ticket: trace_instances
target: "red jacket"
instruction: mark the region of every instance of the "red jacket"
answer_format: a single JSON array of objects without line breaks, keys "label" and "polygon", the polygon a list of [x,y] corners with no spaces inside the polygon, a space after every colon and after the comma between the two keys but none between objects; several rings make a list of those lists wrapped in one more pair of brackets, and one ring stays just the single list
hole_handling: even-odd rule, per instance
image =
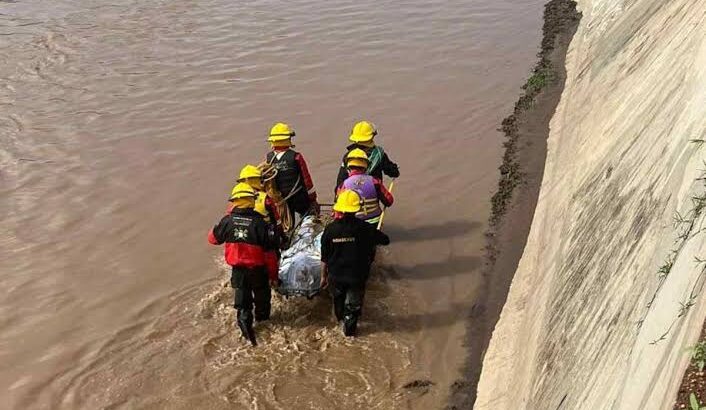
[{"label": "red jacket", "polygon": [[208,235],[208,242],[214,245],[225,244],[224,255],[226,261],[230,266],[254,270],[263,268],[267,273],[270,280],[276,280],[278,276],[278,268],[277,243],[272,232],[262,217],[252,209],[233,209],[231,213],[223,217],[211,230]]}]

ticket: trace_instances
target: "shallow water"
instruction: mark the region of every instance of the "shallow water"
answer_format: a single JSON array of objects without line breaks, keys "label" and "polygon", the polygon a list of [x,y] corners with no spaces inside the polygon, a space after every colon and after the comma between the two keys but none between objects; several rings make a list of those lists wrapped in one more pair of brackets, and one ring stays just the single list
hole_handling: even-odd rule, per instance
[{"label": "shallow water", "polygon": [[[510,109],[537,51],[542,0],[399,2],[390,4],[368,1],[123,1],[0,1],[0,287],[0,398],[10,408],[231,407],[254,408],[385,408],[442,406],[467,354],[463,347],[464,323],[478,293],[484,229],[501,153],[500,120]],[[394,244],[384,251],[367,297],[361,338],[345,341],[333,323],[327,299],[276,301],[273,322],[259,329],[263,343],[255,351],[237,338],[232,325],[231,295],[217,249],[206,244],[205,234],[222,212],[226,195],[241,164],[260,161],[267,149],[264,138],[273,121],[289,121],[297,131],[296,145],[306,156],[323,203],[331,200],[335,174],[352,123],[364,117],[379,125],[379,140],[401,168],[402,177],[395,186],[396,202],[385,222]],[[404,388],[415,380],[431,380],[428,386]]]}]

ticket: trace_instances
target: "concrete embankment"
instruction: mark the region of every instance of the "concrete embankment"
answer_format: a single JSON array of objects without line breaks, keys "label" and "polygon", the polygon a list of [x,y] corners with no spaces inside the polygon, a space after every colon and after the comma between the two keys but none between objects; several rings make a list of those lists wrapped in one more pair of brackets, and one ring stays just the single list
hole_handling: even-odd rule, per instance
[{"label": "concrete embankment", "polygon": [[706,313],[706,299],[703,294],[706,275],[706,234],[702,212],[706,205],[706,58],[706,3],[702,0],[636,0],[630,1],[578,0],[578,9],[583,15],[566,56],[566,84],[550,126],[544,175],[530,233],[505,305],[484,358],[475,409],[662,409],[670,406],[689,357],[682,349],[697,338]]},{"label": "concrete embankment", "polygon": [[563,89],[566,76],[564,61],[569,43],[577,27],[580,16],[576,11],[576,3],[571,0],[550,0],[544,7],[541,45],[537,61],[511,113],[503,120],[501,129],[505,136],[503,160],[501,164],[497,189],[491,200],[492,208],[486,232],[485,260],[482,271],[482,292],[471,310],[466,343],[469,354],[461,377],[453,384],[447,409],[466,409],[472,407],[476,397],[476,389],[480,375],[483,353],[487,348],[493,328],[497,322],[506,299],[511,282],[526,243],[538,197],[546,156],[546,144],[550,121],[556,109]]}]

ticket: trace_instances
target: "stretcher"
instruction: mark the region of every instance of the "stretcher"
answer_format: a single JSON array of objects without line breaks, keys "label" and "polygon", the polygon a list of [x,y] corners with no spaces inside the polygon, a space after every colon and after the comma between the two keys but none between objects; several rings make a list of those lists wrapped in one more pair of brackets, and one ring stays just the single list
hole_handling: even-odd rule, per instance
[{"label": "stretcher", "polygon": [[[321,291],[320,283],[321,277],[321,238],[326,224],[330,222],[330,218],[321,218],[311,215],[307,215],[294,227],[290,237],[290,247],[282,252],[280,262],[278,275],[280,283],[276,291],[285,296],[303,296],[311,299]],[[381,230],[386,208],[380,218],[377,228]],[[321,204],[322,207],[330,208],[333,204]],[[388,188],[391,192],[394,185],[394,179]]]},{"label": "stretcher", "polygon": [[293,231],[290,242],[290,247],[282,252],[280,260],[279,273],[280,286],[275,290],[285,296],[304,296],[311,299],[320,292],[321,268],[321,237],[326,224],[316,216],[304,216],[301,222]]}]

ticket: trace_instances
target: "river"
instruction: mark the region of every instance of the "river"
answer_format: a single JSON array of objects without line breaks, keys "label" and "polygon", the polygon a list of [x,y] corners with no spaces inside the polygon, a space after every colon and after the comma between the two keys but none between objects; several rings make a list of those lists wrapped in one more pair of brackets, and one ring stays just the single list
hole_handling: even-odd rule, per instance
[{"label": "river", "polygon": [[[48,408],[442,408],[469,352],[463,344],[470,309],[479,295],[485,229],[502,150],[499,122],[511,109],[538,51],[543,0],[470,0],[377,2],[368,0],[243,1],[87,0],[0,0],[0,288],[0,400],[10,409]],[[206,233],[223,212],[226,197],[242,164],[259,162],[267,151],[266,134],[275,121],[289,122],[296,130],[295,143],[307,160],[322,202],[330,202],[336,173],[352,124],[367,118],[379,127],[378,139],[402,171],[385,227],[394,244],[380,252],[380,262],[370,285],[359,339],[345,340],[333,321],[328,300],[275,300],[272,322],[259,328],[261,346],[252,350],[237,337],[220,249],[207,245]]]}]

